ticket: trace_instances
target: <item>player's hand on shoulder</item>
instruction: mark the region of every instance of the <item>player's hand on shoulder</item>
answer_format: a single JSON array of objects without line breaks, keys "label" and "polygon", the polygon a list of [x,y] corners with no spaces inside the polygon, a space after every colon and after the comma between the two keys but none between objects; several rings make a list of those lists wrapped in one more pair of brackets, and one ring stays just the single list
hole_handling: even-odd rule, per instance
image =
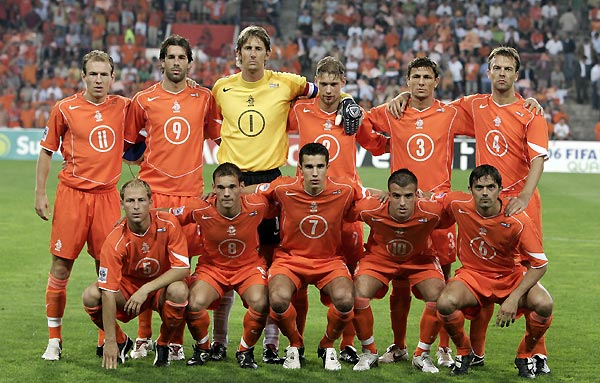
[{"label": "player's hand on shoulder", "polygon": [[386,202],[389,198],[389,193],[386,191],[380,190],[378,189],[368,188],[368,190],[371,196],[377,199],[381,202]]},{"label": "player's hand on shoulder", "polygon": [[527,207],[528,206],[528,202],[524,197],[518,196],[520,197],[513,197],[509,198],[509,201],[505,209],[505,216],[509,216],[523,212]]},{"label": "player's hand on shoulder", "polygon": [[528,110],[536,115],[544,115],[544,111],[543,108],[535,98],[531,97],[530,97],[525,100],[525,101],[523,105]]},{"label": "player's hand on shoulder", "polygon": [[350,135],[354,135],[357,131],[362,122],[363,113],[360,107],[351,97],[347,97],[342,99],[339,105],[337,114],[335,120],[335,125],[340,125],[343,121],[343,127],[346,134]]},{"label": "player's hand on shoulder", "polygon": [[401,93],[388,102],[386,107],[389,112],[397,119],[401,118],[408,105],[410,98],[410,92],[406,91]]}]

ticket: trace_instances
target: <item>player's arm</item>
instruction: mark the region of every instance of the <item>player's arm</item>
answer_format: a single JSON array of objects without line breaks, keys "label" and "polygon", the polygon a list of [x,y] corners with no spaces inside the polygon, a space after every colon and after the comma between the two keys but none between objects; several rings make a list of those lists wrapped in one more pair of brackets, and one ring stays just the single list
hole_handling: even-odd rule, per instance
[{"label": "player's arm", "polygon": [[389,139],[382,134],[375,131],[372,121],[368,118],[364,118],[360,126],[356,135],[356,139],[359,144],[364,148],[370,152],[375,156],[381,155],[389,151]]},{"label": "player's arm", "polygon": [[160,289],[165,287],[174,282],[184,280],[189,274],[189,267],[187,268],[172,268],[167,271],[158,277],[146,283],[129,298],[125,304],[124,309],[129,315],[139,315],[141,307],[146,301],[149,294]]},{"label": "player's arm", "polygon": [[395,97],[387,103],[387,110],[391,113],[393,117],[397,119],[401,118],[408,105],[410,99],[411,93],[408,91],[406,91],[401,93]]},{"label": "player's arm", "polygon": [[117,308],[116,299],[116,292],[106,290],[102,289],[102,317],[104,326],[105,340],[103,352],[102,367],[109,369],[116,369],[117,367],[118,347],[116,337],[116,312]]},{"label": "player's arm", "polygon": [[543,172],[545,159],[544,156],[538,156],[531,161],[529,172],[523,189],[518,197],[511,198],[505,210],[505,215],[508,216],[524,211],[527,207],[530,200],[537,186]]},{"label": "player's arm", "polygon": [[527,293],[542,277],[546,273],[547,265],[537,268],[529,268],[519,284],[500,306],[496,320],[496,325],[502,327],[507,327],[512,323],[514,323],[519,305],[521,300]]},{"label": "player's arm", "polygon": [[36,176],[35,199],[35,210],[38,216],[44,220],[48,220],[50,213],[50,206],[46,191],[47,181],[50,173],[53,152],[41,147],[36,167]]}]

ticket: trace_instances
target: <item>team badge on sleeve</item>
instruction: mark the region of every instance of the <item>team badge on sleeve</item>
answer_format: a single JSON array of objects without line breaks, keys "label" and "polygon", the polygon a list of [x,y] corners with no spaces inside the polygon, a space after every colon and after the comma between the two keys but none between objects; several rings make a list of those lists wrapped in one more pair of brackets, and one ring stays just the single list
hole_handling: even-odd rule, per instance
[{"label": "team badge on sleeve", "polygon": [[107,281],[108,269],[105,267],[101,267],[99,268],[98,277],[98,282],[101,283],[106,283]]},{"label": "team badge on sleeve", "polygon": [[49,130],[50,129],[46,126],[43,133],[42,137],[42,141],[45,141],[47,137]]}]

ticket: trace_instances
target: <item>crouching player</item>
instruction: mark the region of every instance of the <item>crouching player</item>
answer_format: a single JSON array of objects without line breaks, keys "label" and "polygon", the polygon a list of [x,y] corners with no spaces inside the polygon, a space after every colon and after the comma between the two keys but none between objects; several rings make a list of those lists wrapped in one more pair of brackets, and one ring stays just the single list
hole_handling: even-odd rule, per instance
[{"label": "crouching player", "polygon": [[407,169],[399,169],[391,174],[388,180],[389,200],[383,203],[374,198],[367,198],[360,201],[351,209],[348,218],[361,220],[371,227],[365,257],[359,261],[354,277],[355,294],[354,313],[354,323],[363,351],[353,369],[358,371],[367,370],[378,364],[377,351],[373,335],[374,320],[370,305],[370,298],[382,298],[386,294],[389,282],[393,279],[403,281],[411,287],[416,296],[426,302],[420,322],[420,340],[413,356],[413,366],[423,372],[434,373],[440,372],[430,357],[430,349],[441,327],[437,314],[436,302],[445,285],[443,272],[433,249],[430,237],[433,230],[451,225],[454,221],[443,213],[443,206],[436,201],[418,200],[417,195],[418,186],[416,176]]},{"label": "crouching player", "polygon": [[[469,179],[470,194],[452,191],[444,200],[446,210],[451,212],[458,225],[458,256],[463,266],[456,271],[455,277],[448,282],[437,302],[438,312],[445,328],[458,348],[453,374],[466,374],[474,357],[470,341],[463,328],[465,316],[474,315],[483,306],[492,302],[500,305],[495,324],[507,328],[521,314],[525,314],[526,326],[525,334],[518,347],[515,363],[521,377],[532,378],[540,374],[547,373],[547,369],[535,369],[542,356],[535,354],[535,347],[545,334],[552,320],[553,300],[547,291],[539,282],[546,271],[548,261],[544,253],[540,236],[528,215],[523,212],[506,217],[505,210],[508,201],[499,198],[502,187],[502,179],[497,169],[490,165],[480,165],[473,170]],[[521,263],[521,258],[526,258],[530,265],[529,269]]]},{"label": "crouching player", "polygon": [[255,194],[241,196],[242,172],[235,164],[223,163],[217,167],[213,173],[213,190],[216,196],[208,201],[198,199],[195,203],[170,210],[183,224],[196,223],[200,228],[206,255],[199,257],[192,281],[186,318],[191,333],[195,341],[193,357],[187,361],[187,366],[199,366],[205,364],[210,358],[210,344],[208,332],[210,321],[207,309],[212,306],[216,308],[223,294],[233,290],[237,291],[248,309],[243,320],[244,331],[236,355],[240,368],[257,368],[254,356],[254,346],[260,337],[265,325],[269,312],[266,267],[266,260],[258,254],[258,227],[269,208],[268,198]]},{"label": "crouching player", "polygon": [[149,307],[160,313],[162,323],[156,349],[155,367],[169,366],[169,344],[176,330],[184,320],[184,314],[187,303],[188,290],[184,280],[189,273],[189,263],[186,240],[175,217],[166,212],[150,211],[152,204],[152,194],[149,185],[141,179],[133,179],[123,185],[120,192],[121,206],[125,213],[125,218],[108,236],[101,250],[98,281],[84,289],[83,304],[86,311],[97,326],[105,331],[102,366],[108,369],[116,368],[118,363],[124,363],[126,354],[134,344],[120,328],[116,320],[127,322]]}]

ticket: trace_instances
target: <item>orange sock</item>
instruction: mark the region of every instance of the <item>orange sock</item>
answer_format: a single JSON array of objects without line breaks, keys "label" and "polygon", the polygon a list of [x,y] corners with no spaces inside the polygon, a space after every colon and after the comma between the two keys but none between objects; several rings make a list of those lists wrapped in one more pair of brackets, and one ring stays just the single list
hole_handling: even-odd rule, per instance
[{"label": "orange sock", "polygon": [[544,336],[552,321],[553,316],[547,317],[543,317],[539,315],[533,310],[529,315],[526,316],[526,330],[524,336],[519,345],[517,352],[517,357],[522,358],[531,357],[534,353],[532,352],[534,348]]},{"label": "orange sock", "polygon": [[174,336],[177,332],[185,323],[184,317],[187,304],[187,300],[182,303],[176,303],[166,299],[160,313],[162,321],[160,331],[160,335],[156,343],[162,346],[163,345],[168,345],[169,343],[173,343]]},{"label": "orange sock", "polygon": [[545,333],[534,346],[531,352],[533,356],[534,355],[537,354],[548,355],[547,348],[546,350]]},{"label": "orange sock", "polygon": [[450,346],[450,339],[448,334],[444,328],[443,326],[440,327],[439,336],[439,343],[438,347],[443,348],[449,348]]},{"label": "orange sock", "polygon": [[331,304],[327,313],[327,326],[326,331],[319,344],[320,347],[325,348],[332,348],[334,341],[338,339],[341,335],[347,323],[348,323],[352,320],[354,313],[353,309],[344,313],[339,311],[333,304]]},{"label": "orange sock", "polygon": [[308,289],[306,285],[297,291],[294,295],[292,299],[292,304],[296,311],[296,323],[299,333],[303,335],[306,323],[307,314],[308,310]]},{"label": "orange sock", "polygon": [[353,323],[359,340],[360,340],[363,351],[367,350],[376,355],[377,350],[373,335],[373,324],[374,322],[372,310],[370,306],[370,299],[357,297],[356,296],[354,306],[354,316]]},{"label": "orange sock", "polygon": [[356,332],[353,323],[353,321],[351,321],[346,324],[342,334],[342,339],[340,343],[340,350],[343,350],[346,346],[350,346],[354,347],[354,339],[356,335]]},{"label": "orange sock", "polygon": [[485,348],[486,334],[489,324],[490,320],[494,313],[494,304],[485,304],[481,309],[478,315],[471,321],[470,326],[470,331],[469,335],[473,350],[476,355],[481,356],[485,356]]},{"label": "orange sock", "polygon": [[441,327],[441,322],[437,316],[437,304],[434,302],[426,302],[420,322],[420,340],[414,354],[418,356],[422,354],[425,351],[429,352],[432,343],[434,342]]},{"label": "orange sock", "polygon": [[66,305],[66,287],[68,283],[68,278],[64,280],[61,280],[49,274],[47,285],[45,301],[46,299],[46,311],[48,326],[49,338],[57,338],[62,339],[62,318],[63,318]]},{"label": "orange sock", "polygon": [[152,338],[152,314],[153,310],[149,308],[140,313],[138,317],[138,333],[137,338]]},{"label": "orange sock", "polygon": [[89,316],[92,321],[99,329],[103,329],[102,308],[101,304],[98,306],[92,307],[92,308],[84,306],[84,309]]},{"label": "orange sock", "polygon": [[464,329],[464,314],[459,309],[448,315],[437,314],[442,322],[444,327],[453,341],[457,348],[457,355],[468,355],[471,351],[471,345],[469,337],[466,336]]},{"label": "orange sock", "polygon": [[284,312],[280,314],[270,309],[270,315],[277,325],[282,333],[287,337],[292,347],[299,347],[303,346],[303,340],[302,336],[299,332],[296,323],[296,312],[294,306],[290,304]]},{"label": "orange sock", "polygon": [[244,351],[254,346],[260,337],[265,326],[268,315],[267,313],[260,313],[256,311],[249,307],[244,317],[243,322],[243,334],[238,351]]},{"label": "orange sock", "polygon": [[[104,334],[103,330],[104,328],[102,316],[102,306],[100,305],[91,308],[83,306],[86,312],[94,323],[99,329],[99,335],[101,331],[102,333],[102,343],[100,343],[100,338],[98,345],[101,346],[104,342]],[[116,332],[116,337],[117,343],[124,343],[126,340],[126,335],[122,330],[117,322],[115,326]]]},{"label": "orange sock", "polygon": [[172,335],[171,343],[182,345],[183,345],[184,339],[184,334],[186,326],[186,321],[182,320],[178,327],[175,329]]},{"label": "orange sock", "polygon": [[408,280],[392,280],[393,291],[390,295],[390,315],[391,323],[394,339],[394,343],[401,348],[407,348],[406,342],[407,322],[412,298],[411,295],[410,285]]},{"label": "orange sock", "polygon": [[196,312],[188,311],[185,312],[185,318],[189,329],[191,334],[197,345],[198,345],[203,349],[209,349],[210,346],[209,341],[208,329],[210,324],[210,317],[208,314],[207,310],[204,309]]}]

